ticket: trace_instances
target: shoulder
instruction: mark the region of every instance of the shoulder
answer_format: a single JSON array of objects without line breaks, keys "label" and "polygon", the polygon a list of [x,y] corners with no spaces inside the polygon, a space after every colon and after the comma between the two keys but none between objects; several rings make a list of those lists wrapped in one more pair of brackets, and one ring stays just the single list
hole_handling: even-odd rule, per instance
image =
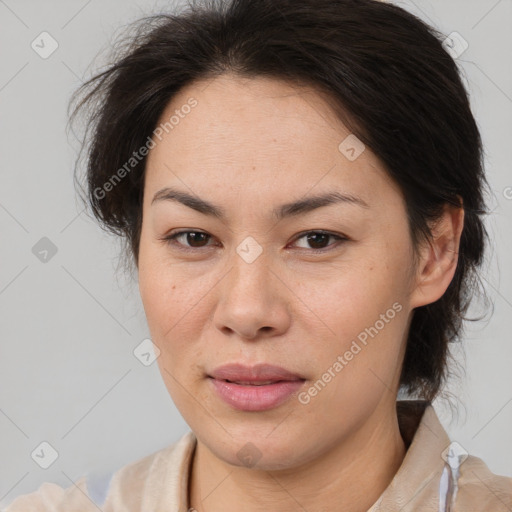
[{"label": "shoulder", "polygon": [[69,510],[80,510],[80,512],[97,512],[99,506],[103,512],[107,512],[134,507],[140,505],[146,493],[151,492],[152,487],[159,486],[166,476],[167,468],[178,462],[183,452],[190,447],[193,440],[192,432],[188,432],[177,442],[134,461],[111,473],[102,473],[92,472],[81,477],[73,484],[67,487],[63,487],[51,482],[46,482],[40,485],[38,489],[32,493],[21,495],[6,505],[2,504],[1,512],[69,512]]},{"label": "shoulder", "polygon": [[483,512],[508,512],[512,510],[512,477],[497,475],[493,473],[482,459],[472,455],[468,455],[467,459],[460,464],[460,474],[457,483],[458,489],[455,504],[455,512],[461,511],[476,510]]},{"label": "shoulder", "polygon": [[[86,512],[93,511],[93,505],[87,497],[86,476],[84,476],[71,486],[64,488],[54,483],[48,482],[41,484],[37,490],[28,494],[20,495],[5,507],[2,506],[1,512],[59,512],[64,510],[63,506],[68,507],[70,511],[73,508]],[[97,512],[96,506],[94,509]]]}]

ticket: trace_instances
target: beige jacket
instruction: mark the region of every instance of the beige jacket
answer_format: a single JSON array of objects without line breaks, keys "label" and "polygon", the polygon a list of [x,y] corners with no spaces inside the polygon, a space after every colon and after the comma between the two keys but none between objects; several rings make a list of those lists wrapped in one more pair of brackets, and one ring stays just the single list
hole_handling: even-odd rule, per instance
[{"label": "beige jacket", "polygon": [[[481,459],[467,454],[458,443],[451,443],[432,406],[424,401],[397,401],[397,408],[400,430],[408,449],[402,464],[389,485],[368,512],[512,512],[512,478],[493,474]],[[84,475],[73,485],[65,489],[53,483],[44,483],[35,492],[17,497],[2,512],[129,512],[187,512],[189,508],[187,496],[189,471],[196,443],[195,435],[190,430],[176,443],[133,462],[116,471],[111,478],[99,483]]]}]

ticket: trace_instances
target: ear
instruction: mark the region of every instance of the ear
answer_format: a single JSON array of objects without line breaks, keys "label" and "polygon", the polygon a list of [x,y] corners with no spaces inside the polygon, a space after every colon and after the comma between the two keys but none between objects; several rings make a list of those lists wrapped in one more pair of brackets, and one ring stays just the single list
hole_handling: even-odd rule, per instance
[{"label": "ear", "polygon": [[445,204],[442,217],[434,225],[430,226],[433,239],[423,246],[420,252],[420,259],[415,277],[415,286],[411,295],[411,307],[414,308],[432,303],[442,297],[453,278],[457,265],[460,240],[464,222],[464,210],[462,204],[462,200],[459,195],[460,207],[449,204]]}]

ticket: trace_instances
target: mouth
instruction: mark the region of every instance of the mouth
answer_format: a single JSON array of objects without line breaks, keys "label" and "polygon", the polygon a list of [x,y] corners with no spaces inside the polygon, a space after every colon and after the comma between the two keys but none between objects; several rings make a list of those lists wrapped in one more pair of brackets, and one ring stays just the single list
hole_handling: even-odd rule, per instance
[{"label": "mouth", "polygon": [[231,363],[219,367],[210,372],[208,376],[215,379],[243,385],[265,385],[283,381],[292,381],[305,380],[303,376],[279,366],[262,363],[252,366],[248,366],[241,363]]},{"label": "mouth", "polygon": [[304,380],[306,379],[286,380],[269,380],[261,382],[259,381],[234,381],[226,379],[217,379],[228,383],[247,386],[262,386],[274,384],[282,382],[294,382],[300,380]]},{"label": "mouth", "polygon": [[287,401],[303,387],[306,380],[303,376],[279,366],[262,363],[252,366],[248,366],[241,363],[232,363],[218,367],[208,374],[208,380],[214,393],[225,403],[235,409],[245,411],[262,411],[278,407]]}]

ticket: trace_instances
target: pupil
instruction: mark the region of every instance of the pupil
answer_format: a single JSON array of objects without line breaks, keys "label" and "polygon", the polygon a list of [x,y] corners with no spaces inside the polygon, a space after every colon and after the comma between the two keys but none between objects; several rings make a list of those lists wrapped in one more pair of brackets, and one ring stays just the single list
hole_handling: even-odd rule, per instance
[{"label": "pupil", "polygon": [[[326,239],[331,235],[320,233],[314,233],[316,234],[311,234],[307,236],[308,243],[312,244],[314,249],[319,247],[315,247],[315,241],[311,239],[314,239],[318,237],[322,238],[324,238],[324,242],[326,241],[325,238]],[[321,241],[320,244],[321,245],[322,245]]]},{"label": "pupil", "polygon": [[187,241],[193,248],[194,246],[194,242],[200,242],[199,238],[201,237],[205,237],[207,235],[204,233],[194,232],[187,234],[188,239]]}]

